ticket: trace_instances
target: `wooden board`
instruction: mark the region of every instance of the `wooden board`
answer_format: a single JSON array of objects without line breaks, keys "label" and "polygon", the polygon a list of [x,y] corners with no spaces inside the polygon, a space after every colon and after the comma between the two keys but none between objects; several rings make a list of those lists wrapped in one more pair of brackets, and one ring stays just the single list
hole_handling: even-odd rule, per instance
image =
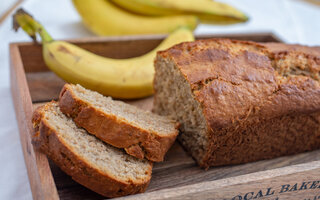
[{"label": "wooden board", "polygon": [[[255,198],[260,199],[320,199],[320,150],[301,154],[239,165],[219,167],[213,167],[206,171],[198,167],[193,159],[187,155],[179,143],[175,143],[167,154],[164,163],[155,163],[151,182],[146,193],[124,197],[124,199],[250,199]],[[42,153],[33,148],[30,137],[33,132],[31,121],[32,112],[34,108],[53,99],[57,99],[64,81],[59,78],[46,67],[41,55],[41,46],[33,43],[14,43],[10,45],[11,77],[11,87],[24,155],[33,196],[34,199],[103,199],[103,197],[78,184],[63,172]],[[142,37],[134,37],[83,39],[71,42],[100,55],[117,58],[125,58],[140,55],[149,51],[162,41],[163,36],[144,36]],[[230,38],[263,42],[279,41],[270,34],[243,35],[223,35]],[[147,110],[152,108],[152,97],[126,102]],[[197,38],[223,37],[222,35],[206,36],[197,36]]]}]

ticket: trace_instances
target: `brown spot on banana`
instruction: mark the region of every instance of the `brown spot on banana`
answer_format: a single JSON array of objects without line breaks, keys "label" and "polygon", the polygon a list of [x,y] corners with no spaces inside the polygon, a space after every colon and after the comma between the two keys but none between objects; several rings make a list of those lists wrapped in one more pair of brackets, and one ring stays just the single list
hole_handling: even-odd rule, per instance
[{"label": "brown spot on banana", "polygon": [[61,52],[69,54],[73,56],[76,63],[80,61],[79,60],[81,59],[81,56],[76,55],[69,50],[69,49],[64,46],[60,45],[61,46],[58,46],[57,50]]},{"label": "brown spot on banana", "polygon": [[51,52],[49,52],[49,56],[53,59],[55,59],[55,57],[53,53]]},{"label": "brown spot on banana", "polygon": [[72,54],[73,54],[70,50],[65,47],[61,45],[59,46],[58,46],[57,50],[65,53]]}]

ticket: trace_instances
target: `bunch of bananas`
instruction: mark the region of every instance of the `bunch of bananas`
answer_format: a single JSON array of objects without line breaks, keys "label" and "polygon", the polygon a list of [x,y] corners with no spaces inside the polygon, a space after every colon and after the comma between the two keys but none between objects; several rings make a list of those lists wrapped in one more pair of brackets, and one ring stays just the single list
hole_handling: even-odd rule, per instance
[{"label": "bunch of bananas", "polygon": [[249,19],[246,15],[229,5],[210,0],[73,0],[73,3],[80,15],[84,23],[90,30],[98,35],[110,36],[111,35],[155,34],[169,33],[180,27],[187,27],[192,30],[195,29],[198,23],[198,18],[202,23],[219,24],[226,24],[244,22]]},{"label": "bunch of bananas", "polygon": [[20,27],[30,36],[35,40],[38,33],[41,38],[43,46],[43,58],[48,67],[59,76],[66,81],[71,83],[80,84],[85,87],[116,98],[127,99],[142,98],[153,94],[153,89],[152,85],[154,73],[153,61],[157,51],[163,50],[182,42],[195,40],[191,31],[197,26],[198,19],[204,22],[226,24],[246,21],[247,17],[243,13],[228,5],[209,0],[72,0],[75,6],[82,17],[84,24],[95,33],[99,35],[115,35],[148,34],[171,33],[159,46],[150,52],[140,57],[125,59],[112,59],[99,56],[66,42],[53,40],[41,24],[34,20],[31,16],[21,9],[16,12],[14,19],[16,30]]},{"label": "bunch of bananas", "polygon": [[170,34],[159,46],[150,52],[140,57],[125,59],[112,59],[99,56],[80,48],[70,43],[62,41],[54,41],[41,24],[36,21],[26,12],[21,9],[14,14],[14,27],[16,30],[20,27],[30,36],[35,40],[38,33],[41,37],[43,48],[43,57],[46,64],[50,69],[63,79],[68,82],[76,84],[80,84],[85,87],[99,92],[103,94],[117,98],[126,99],[140,98],[152,95],[153,91],[152,85],[154,73],[153,61],[157,51],[163,50],[182,42],[194,40],[193,34],[189,29],[183,28],[178,29]]}]

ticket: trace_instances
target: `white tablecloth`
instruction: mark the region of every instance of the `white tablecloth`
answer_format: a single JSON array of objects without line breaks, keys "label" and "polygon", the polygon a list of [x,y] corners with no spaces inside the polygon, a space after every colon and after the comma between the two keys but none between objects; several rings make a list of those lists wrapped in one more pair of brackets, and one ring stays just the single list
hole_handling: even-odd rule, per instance
[{"label": "white tablecloth", "polygon": [[[246,12],[250,17],[250,21],[244,24],[240,24],[228,26],[217,26],[201,25],[197,28],[196,33],[233,33],[256,32],[273,32],[287,43],[296,43],[312,45],[320,45],[320,7],[305,2],[301,0],[222,0],[233,5]],[[0,25],[0,199],[31,199],[32,197],[20,143],[18,130],[10,91],[9,76],[9,58],[8,43],[16,41],[31,41],[21,30],[18,34],[13,32],[11,26],[11,16]],[[85,29],[80,22],[80,18],[73,8],[70,0],[25,0],[22,6],[44,25],[54,38],[59,39],[77,38],[82,37],[93,36],[90,32]],[[0,0],[0,15],[11,5],[13,0]]]}]

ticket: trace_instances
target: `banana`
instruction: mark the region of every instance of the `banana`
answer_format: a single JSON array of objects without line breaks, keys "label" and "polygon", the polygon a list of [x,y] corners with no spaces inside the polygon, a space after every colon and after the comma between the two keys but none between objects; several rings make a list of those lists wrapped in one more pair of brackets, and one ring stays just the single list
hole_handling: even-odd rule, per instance
[{"label": "banana", "polygon": [[50,69],[63,79],[68,82],[81,85],[89,89],[97,91],[105,95],[123,99],[130,99],[146,97],[153,94],[153,83],[154,71],[153,62],[157,51],[166,49],[178,43],[194,40],[193,34],[189,29],[183,28],[178,29],[169,35],[158,47],[146,54],[139,57],[124,59],[113,59],[99,56],[87,51],[72,44],[62,41],[54,41],[42,26],[29,15],[22,10],[18,10],[14,17],[16,31],[20,27],[35,40],[37,32],[41,36],[43,47],[43,56],[45,62]]},{"label": "banana", "polygon": [[159,16],[179,14],[194,14],[198,16],[203,23],[218,24],[226,24],[243,22],[248,20],[247,16],[238,10],[226,4],[214,1],[206,0],[110,0],[115,4],[125,9],[138,14],[154,16]]},{"label": "banana", "polygon": [[196,16],[190,15],[164,16],[157,17],[153,17],[141,16],[130,13],[123,10],[110,3],[109,0],[73,0],[73,3],[87,28],[96,34],[104,36],[117,35],[149,34],[158,34],[169,33],[173,31],[179,27],[187,27],[193,30],[196,28],[198,20]]}]

